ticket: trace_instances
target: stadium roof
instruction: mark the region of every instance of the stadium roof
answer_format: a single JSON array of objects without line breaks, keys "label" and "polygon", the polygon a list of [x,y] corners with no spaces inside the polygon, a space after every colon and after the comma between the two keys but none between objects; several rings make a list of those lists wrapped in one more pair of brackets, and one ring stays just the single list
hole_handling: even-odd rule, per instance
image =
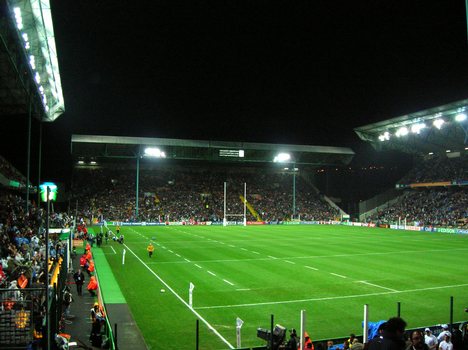
[{"label": "stadium roof", "polygon": [[28,114],[31,106],[31,112],[33,116],[44,121],[53,121],[64,112],[64,102],[59,71],[50,4],[49,0],[0,0],[0,75],[2,79],[0,86],[0,108],[2,116],[11,116]]},{"label": "stadium roof", "polygon": [[354,130],[362,140],[369,142],[378,150],[385,149],[394,149],[418,155],[424,155],[440,153],[447,153],[466,152],[468,149],[468,99],[465,99],[429,109],[424,110],[379,122],[356,128]]},{"label": "stadium roof", "polygon": [[250,163],[265,163],[274,162],[274,158],[280,153],[290,153],[291,159],[285,163],[303,164],[320,166],[325,165],[348,165],[355,153],[349,148],[337,147],[279,144],[218,141],[188,140],[161,138],[126,137],[114,136],[82,135],[72,135],[71,144],[71,152],[75,159],[84,162],[107,158],[129,158],[144,157],[146,148],[158,148],[164,155],[165,159],[180,160],[190,160]]}]

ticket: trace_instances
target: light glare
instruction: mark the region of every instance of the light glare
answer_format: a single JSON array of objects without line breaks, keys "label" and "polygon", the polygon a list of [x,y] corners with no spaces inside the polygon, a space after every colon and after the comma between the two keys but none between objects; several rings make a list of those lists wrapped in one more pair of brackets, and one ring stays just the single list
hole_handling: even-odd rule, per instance
[{"label": "light glare", "polygon": [[288,153],[280,153],[276,156],[275,156],[273,161],[276,162],[285,162],[290,160],[291,158],[290,154]]},{"label": "light glare", "polygon": [[455,118],[456,121],[459,122],[465,121],[467,119],[467,115],[464,113],[460,113],[456,115]]},{"label": "light glare", "polygon": [[437,119],[433,121],[433,125],[438,129],[441,129],[442,125],[446,122],[442,119]]},{"label": "light glare", "polygon": [[158,148],[150,147],[146,147],[148,148],[145,148],[144,152],[146,156],[160,158],[165,158],[166,156],[164,152],[163,152]]}]

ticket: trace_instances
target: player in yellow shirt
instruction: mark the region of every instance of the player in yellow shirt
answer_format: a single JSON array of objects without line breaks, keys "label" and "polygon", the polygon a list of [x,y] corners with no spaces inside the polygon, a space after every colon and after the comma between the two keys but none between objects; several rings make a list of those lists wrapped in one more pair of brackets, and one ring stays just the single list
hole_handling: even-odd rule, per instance
[{"label": "player in yellow shirt", "polygon": [[151,242],[150,242],[148,246],[147,245],[147,249],[150,259],[152,256],[154,251],[154,247]]}]

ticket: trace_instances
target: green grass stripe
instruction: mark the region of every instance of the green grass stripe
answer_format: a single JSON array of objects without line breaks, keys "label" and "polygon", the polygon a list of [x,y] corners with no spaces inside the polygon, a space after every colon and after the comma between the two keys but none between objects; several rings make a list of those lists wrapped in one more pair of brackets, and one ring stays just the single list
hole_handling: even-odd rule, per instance
[{"label": "green grass stripe", "polygon": [[126,303],[126,300],[121,291],[119,285],[116,280],[108,262],[104,255],[104,252],[99,248],[94,248],[92,251],[95,264],[97,270],[99,275],[99,287],[104,298],[106,304]]}]

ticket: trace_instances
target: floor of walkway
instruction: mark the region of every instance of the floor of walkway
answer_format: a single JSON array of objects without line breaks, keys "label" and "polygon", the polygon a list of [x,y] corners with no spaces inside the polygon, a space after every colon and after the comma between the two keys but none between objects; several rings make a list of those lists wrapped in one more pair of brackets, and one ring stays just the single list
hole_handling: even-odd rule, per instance
[{"label": "floor of walkway", "polygon": [[[91,346],[90,336],[91,330],[91,309],[95,301],[97,301],[97,297],[89,295],[91,294],[85,289],[90,277],[85,274],[85,283],[83,287],[82,297],[78,295],[71,273],[69,276],[69,282],[73,296],[73,301],[70,308],[70,317],[65,326],[65,333],[71,334],[71,341],[76,341],[89,347],[89,349],[99,349],[96,347]],[[117,349],[147,350],[148,349],[140,332],[126,303],[112,303],[105,305],[108,318],[114,333],[117,324]],[[73,267],[75,271],[79,268],[79,253],[73,260]],[[99,274],[99,265],[96,268]],[[94,247],[93,250],[101,248]],[[76,250],[80,252],[81,248]],[[107,270],[106,273],[112,273]]]}]

